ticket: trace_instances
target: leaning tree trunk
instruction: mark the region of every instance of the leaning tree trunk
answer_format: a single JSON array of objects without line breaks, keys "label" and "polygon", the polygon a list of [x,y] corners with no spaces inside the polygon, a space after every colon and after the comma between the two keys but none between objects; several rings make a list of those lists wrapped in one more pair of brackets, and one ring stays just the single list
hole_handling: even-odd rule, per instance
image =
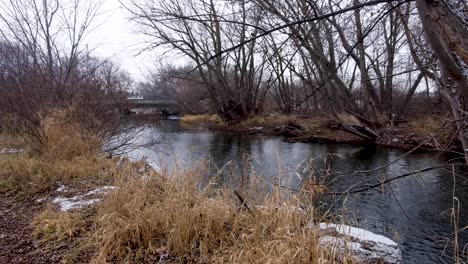
[{"label": "leaning tree trunk", "polygon": [[[465,160],[468,165],[468,140],[467,105],[463,100],[468,98],[468,67],[468,24],[465,18],[459,16],[452,5],[443,0],[416,0],[420,18],[428,41],[432,47],[434,52],[440,61],[442,76],[439,80],[440,89],[448,101],[452,110],[459,133],[460,140],[464,150]],[[461,16],[464,14],[459,12]]]}]

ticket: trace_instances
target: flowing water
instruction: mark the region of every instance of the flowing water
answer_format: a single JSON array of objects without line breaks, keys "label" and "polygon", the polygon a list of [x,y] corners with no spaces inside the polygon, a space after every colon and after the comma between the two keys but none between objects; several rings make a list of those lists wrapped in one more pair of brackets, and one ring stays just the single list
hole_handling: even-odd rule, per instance
[{"label": "flowing water", "polygon": [[[334,170],[336,176],[330,179],[329,191],[341,191],[356,185],[363,186],[420,169],[440,165],[447,162],[448,158],[431,153],[414,153],[392,162],[404,153],[398,150],[378,148],[366,146],[354,146],[335,144],[319,144],[289,143],[280,137],[269,137],[237,133],[213,132],[203,130],[185,129],[177,120],[163,120],[158,124],[147,128],[136,139],[137,143],[151,143],[144,147],[130,151],[128,155],[133,158],[147,158],[147,160],[169,170],[194,165],[202,159],[210,160],[213,167],[224,170],[220,180],[226,184],[235,184],[240,182],[239,175],[247,175],[246,170],[250,171],[254,170],[264,178],[292,188],[298,187],[304,178]],[[459,229],[468,226],[468,175],[456,170],[454,174],[449,167],[417,174],[394,181],[381,188],[375,188],[366,192],[341,197],[327,203],[337,215],[343,215],[348,222],[355,225],[389,237],[397,241],[403,253],[405,263],[453,263],[454,226],[451,222],[451,215],[454,204],[457,209]],[[468,230],[458,231],[458,243],[463,260],[467,260],[465,245],[468,247]],[[387,163],[392,163],[379,170],[373,170]],[[372,170],[366,173],[355,173],[355,172]]]}]

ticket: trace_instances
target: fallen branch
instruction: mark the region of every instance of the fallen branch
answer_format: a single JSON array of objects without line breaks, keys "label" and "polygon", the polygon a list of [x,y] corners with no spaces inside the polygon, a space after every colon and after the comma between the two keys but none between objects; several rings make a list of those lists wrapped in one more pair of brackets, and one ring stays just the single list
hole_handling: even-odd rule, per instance
[{"label": "fallen branch", "polygon": [[430,167],[414,171],[397,176],[375,184],[364,186],[359,186],[347,191],[338,192],[324,193],[321,195],[325,195],[329,196],[332,195],[336,195],[355,194],[365,192],[375,188],[383,186],[383,185],[399,179],[425,172],[450,166],[466,165],[464,164],[446,164],[444,165]]},{"label": "fallen branch", "polygon": [[234,189],[234,193],[241,203],[241,207],[242,206],[247,209],[248,212],[252,214],[252,212],[250,208],[247,203],[239,193],[235,190]]}]

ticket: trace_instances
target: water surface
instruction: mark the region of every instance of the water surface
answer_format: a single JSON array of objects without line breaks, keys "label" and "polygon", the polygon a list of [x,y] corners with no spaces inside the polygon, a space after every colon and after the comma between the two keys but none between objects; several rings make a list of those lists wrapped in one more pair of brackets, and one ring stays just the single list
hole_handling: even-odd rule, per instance
[{"label": "water surface", "polygon": [[[203,159],[210,160],[213,168],[224,168],[225,173],[220,176],[221,184],[235,185],[240,183],[239,177],[247,177],[252,170],[267,180],[294,188],[298,187],[304,178],[322,175],[328,171],[334,171],[337,175],[330,179],[330,191],[341,191],[355,185],[364,185],[400,175],[419,169],[444,164],[448,158],[431,153],[416,153],[408,155],[382,169],[366,173],[354,173],[358,171],[369,171],[393,161],[403,154],[400,150],[333,144],[287,143],[280,137],[267,137],[260,135],[254,135],[186,129],[176,120],[163,120],[160,124],[148,127],[136,140],[139,144],[153,142],[148,146],[131,151],[129,155],[134,158],[146,158],[164,168],[171,170],[191,166]],[[328,200],[326,205],[332,208],[337,215],[344,215],[347,221],[355,225],[389,237],[397,241],[403,253],[405,263],[453,263],[453,251],[454,227],[451,223],[451,209],[454,205],[453,193],[460,203],[456,205],[459,212],[459,230],[468,225],[468,181],[461,171],[456,171],[457,177],[448,168],[434,170],[398,180],[379,188],[358,194],[338,198],[332,201]],[[460,252],[468,243],[468,229],[458,233]],[[467,260],[466,254],[463,260]]]}]

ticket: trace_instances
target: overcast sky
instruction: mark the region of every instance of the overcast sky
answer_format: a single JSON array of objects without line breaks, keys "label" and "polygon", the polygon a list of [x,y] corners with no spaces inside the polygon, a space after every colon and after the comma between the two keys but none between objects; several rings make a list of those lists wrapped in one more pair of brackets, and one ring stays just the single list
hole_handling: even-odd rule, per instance
[{"label": "overcast sky", "polygon": [[118,0],[102,0],[101,14],[95,21],[96,28],[89,35],[87,41],[90,47],[96,47],[94,55],[101,57],[110,58],[128,72],[136,81],[143,80],[145,75],[148,71],[154,65],[154,61],[158,59],[157,52],[146,53],[137,56],[137,54],[144,46],[142,36],[138,34],[136,24],[129,22],[129,13],[121,5]]}]

